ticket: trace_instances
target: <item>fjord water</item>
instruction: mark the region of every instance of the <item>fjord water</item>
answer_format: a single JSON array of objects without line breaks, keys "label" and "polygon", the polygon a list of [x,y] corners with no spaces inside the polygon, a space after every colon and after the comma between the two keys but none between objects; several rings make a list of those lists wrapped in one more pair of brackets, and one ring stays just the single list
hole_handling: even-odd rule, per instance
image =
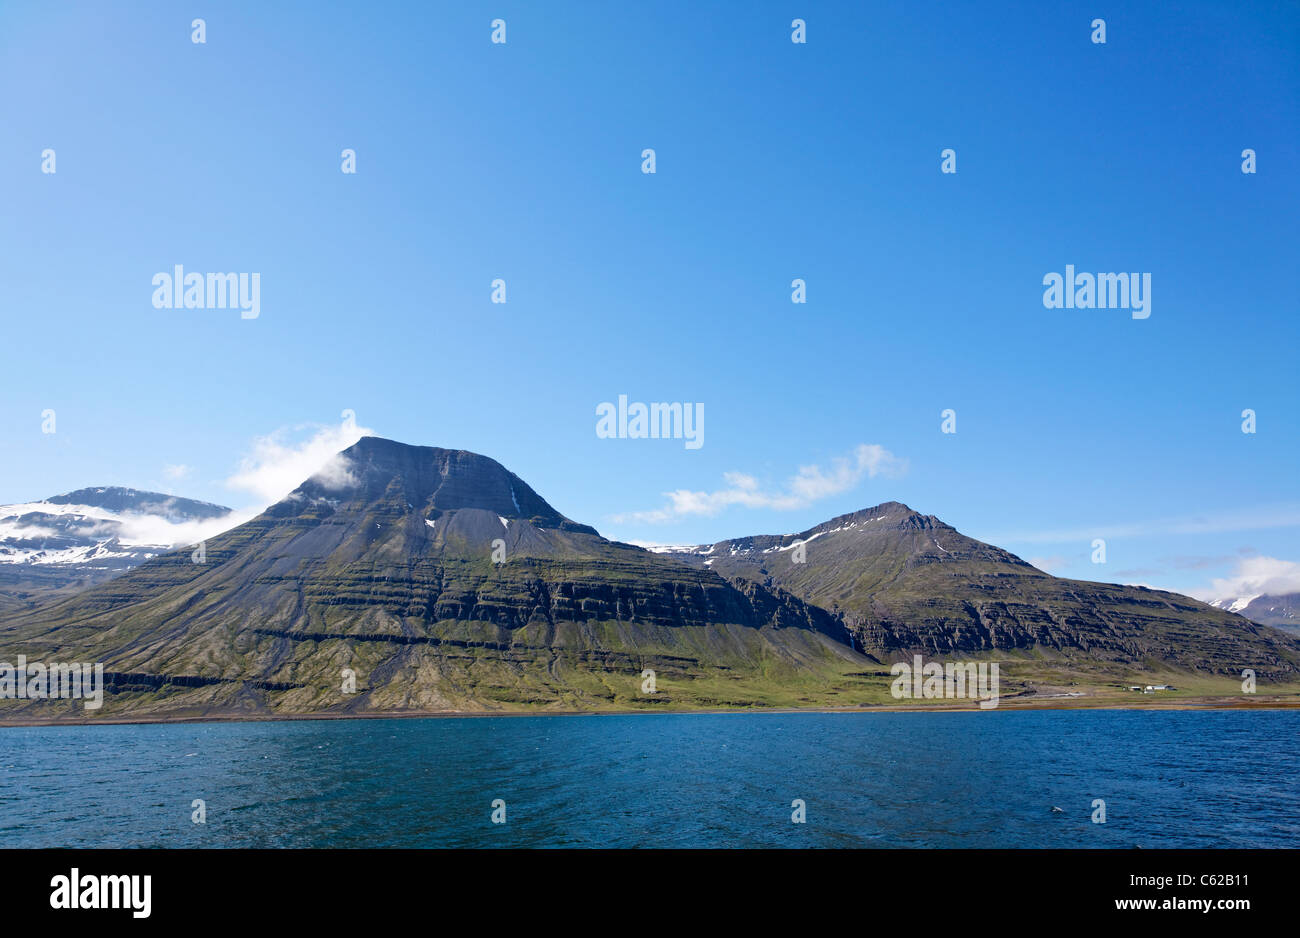
[{"label": "fjord water", "polygon": [[[0,845],[7,847],[585,847],[1294,847],[1300,845],[1300,712],[994,711],[985,713],[719,714],[499,717],[65,727],[0,729]],[[506,824],[491,823],[493,799],[506,802]],[[806,824],[791,823],[794,799],[806,803]],[[1093,800],[1106,802],[1106,823],[1092,823]],[[192,822],[194,799],[206,802],[206,824]]]}]

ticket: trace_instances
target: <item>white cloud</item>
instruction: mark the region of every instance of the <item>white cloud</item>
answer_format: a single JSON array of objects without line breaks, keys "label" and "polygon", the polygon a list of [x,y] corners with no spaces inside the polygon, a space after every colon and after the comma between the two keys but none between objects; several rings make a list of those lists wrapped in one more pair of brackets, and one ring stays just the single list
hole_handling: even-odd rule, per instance
[{"label": "white cloud", "polygon": [[877,444],[860,444],[849,457],[836,458],[828,470],[816,465],[801,466],[796,475],[788,480],[783,490],[766,492],[754,476],[738,472],[724,473],[725,487],[707,492],[682,489],[664,493],[669,502],[660,509],[625,513],[613,516],[615,522],[663,523],[694,515],[712,516],[733,506],[779,510],[792,510],[806,507],[819,500],[851,490],[865,477],[896,476],[906,471],[906,462]]},{"label": "white cloud", "polygon": [[195,544],[244,523],[259,514],[261,509],[249,508],[236,511],[211,519],[184,521],[173,521],[162,515],[131,513],[124,513],[117,516],[120,526],[117,533],[123,546],[177,546]]},{"label": "white cloud", "polygon": [[166,478],[173,480],[179,480],[191,474],[193,470],[191,466],[184,464],[168,464],[163,466],[163,473]]},{"label": "white cloud", "polygon": [[[259,500],[264,507],[282,499],[308,479],[314,477],[330,488],[343,487],[353,481],[345,461],[339,454],[372,431],[350,424],[280,429],[254,440],[251,451],[241,459],[239,469],[224,483],[230,488],[249,492]],[[308,439],[290,440],[292,432],[314,431]]]},{"label": "white cloud", "polygon": [[1218,599],[1265,595],[1274,595],[1300,592],[1300,563],[1264,556],[1252,556],[1238,561],[1233,576],[1213,579],[1209,588],[1192,592],[1193,597],[1207,601]]},{"label": "white cloud", "polygon": [[0,522],[0,538],[21,540],[54,537],[58,532],[51,528],[23,524],[6,519]]}]

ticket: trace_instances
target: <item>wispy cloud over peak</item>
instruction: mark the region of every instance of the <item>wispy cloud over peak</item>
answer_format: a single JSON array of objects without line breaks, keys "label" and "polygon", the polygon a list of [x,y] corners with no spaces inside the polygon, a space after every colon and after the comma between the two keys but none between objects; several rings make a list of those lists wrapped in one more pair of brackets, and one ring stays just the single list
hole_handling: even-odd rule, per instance
[{"label": "wispy cloud over peak", "polygon": [[724,487],[710,491],[676,490],[664,493],[667,503],[659,509],[621,513],[611,519],[616,523],[665,523],[692,516],[712,516],[734,506],[756,509],[793,510],[807,507],[818,501],[852,490],[865,478],[896,477],[906,472],[907,463],[878,444],[859,444],[849,456],[835,458],[826,469],[816,464],[803,465],[780,489],[765,489],[755,476],[735,471],[723,473]]},{"label": "wispy cloud over peak", "polygon": [[1266,556],[1254,556],[1240,559],[1232,576],[1213,579],[1209,588],[1193,592],[1194,597],[1206,601],[1229,598],[1252,597],[1262,595],[1281,595],[1300,592],[1300,563]]},{"label": "wispy cloud over peak", "polygon": [[[365,436],[373,435],[371,430],[348,423],[337,425],[310,425],[282,429],[254,440],[251,451],[242,458],[238,470],[225,481],[229,488],[248,492],[266,506],[283,498],[308,479],[314,478],[328,488],[343,488],[352,481],[350,470],[341,452]],[[302,437],[303,432],[310,432],[310,436]]]}]

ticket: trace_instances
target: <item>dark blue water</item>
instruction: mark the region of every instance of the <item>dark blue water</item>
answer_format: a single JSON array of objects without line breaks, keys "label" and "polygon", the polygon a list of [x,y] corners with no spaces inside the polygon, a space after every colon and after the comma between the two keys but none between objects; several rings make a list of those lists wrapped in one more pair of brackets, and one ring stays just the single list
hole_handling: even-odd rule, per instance
[{"label": "dark blue water", "polygon": [[[320,721],[274,723],[0,729],[0,845],[7,847],[296,847],[627,846],[650,847],[1300,847],[1300,712],[1059,711],[1055,712],[667,715]],[[193,799],[206,801],[206,825],[191,821]],[[491,823],[493,799],[506,802],[506,824]],[[791,823],[793,799],[806,802],[806,824]],[[1106,803],[1106,823],[1091,822],[1097,798]]]}]

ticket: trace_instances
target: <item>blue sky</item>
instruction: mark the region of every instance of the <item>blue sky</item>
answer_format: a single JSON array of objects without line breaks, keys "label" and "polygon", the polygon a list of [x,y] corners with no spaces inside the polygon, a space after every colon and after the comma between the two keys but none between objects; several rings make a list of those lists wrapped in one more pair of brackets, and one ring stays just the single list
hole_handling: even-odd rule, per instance
[{"label": "blue sky", "polygon": [[[0,502],[25,501],[96,483],[156,488],[244,508],[267,496],[250,478],[293,472],[301,443],[327,444],[344,408],[379,436],[486,453],[518,473],[561,511],[619,539],[691,544],[750,533],[798,531],[840,513],[896,499],[1066,575],[1194,591],[1300,583],[1296,361],[1300,114],[1300,11],[1294,4],[1010,4],[995,14],[966,3],[819,4],[789,4],[296,4],[5,4],[0,10],[0,280],[3,286]],[[1152,316],[1136,321],[1123,309],[1044,309],[1042,277],[1066,268],[1152,273]],[[190,271],[260,273],[261,315],[251,321],[228,309],[154,309],[151,278],[180,264]],[[623,394],[633,401],[704,403],[705,442],[597,438],[595,407]],[[854,456],[864,444],[889,454],[874,477]],[[792,18],[807,20],[807,44],[790,42]],[[1107,539],[1107,564],[1091,563],[1093,537]],[[957,151],[957,174],[940,173],[942,149]],[[792,279],[806,280],[808,303],[790,303]],[[491,44],[491,20],[506,19],[507,43]],[[191,42],[192,17],[206,18],[206,44]],[[1090,42],[1093,18],[1106,18],[1107,43]],[[1257,151],[1258,173],[1241,173],[1242,149]],[[1258,433],[1241,433],[1242,409],[1257,411]],[[957,411],[957,433],[939,432],[943,409]],[[342,149],[357,151],[357,173],[340,172]],[[507,303],[490,302],[492,279],[507,281]],[[640,172],[645,147],[656,149],[656,174]],[[43,149],[55,149],[57,172],[41,173]],[[43,410],[56,411],[56,433],[41,433]],[[751,502],[714,510],[738,490]]]}]

